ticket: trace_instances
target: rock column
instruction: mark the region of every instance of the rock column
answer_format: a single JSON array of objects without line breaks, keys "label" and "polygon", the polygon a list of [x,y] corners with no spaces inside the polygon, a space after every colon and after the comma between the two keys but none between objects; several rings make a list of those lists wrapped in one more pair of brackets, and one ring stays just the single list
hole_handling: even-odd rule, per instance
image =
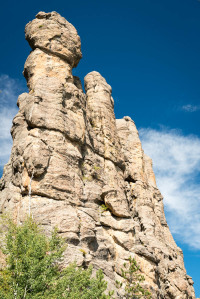
[{"label": "rock column", "polygon": [[1,213],[10,213],[17,223],[22,223],[29,212],[48,234],[55,225],[68,245],[64,255],[64,266],[75,260],[79,266],[87,267],[91,263],[95,270],[102,268],[110,290],[115,290],[115,298],[122,298],[124,289],[116,290],[115,281],[122,280],[121,269],[130,256],[136,259],[146,279],[144,287],[150,290],[153,298],[166,299],[195,299],[192,280],[185,272],[182,250],[176,246],[165,219],[162,196],[157,188],[151,159],[144,154],[135,124],[128,116],[120,120],[115,119],[111,87],[98,72],[91,72],[85,78],[85,95],[82,89],[80,80],[72,75],[72,68],[76,67],[82,55],[80,39],[75,28],[56,12],[47,13],[40,12],[33,21],[26,25],[25,33],[32,50],[25,64],[24,73],[30,91],[19,96],[18,101],[19,111],[14,119],[12,128],[13,146],[11,156],[0,182],[0,205]]}]

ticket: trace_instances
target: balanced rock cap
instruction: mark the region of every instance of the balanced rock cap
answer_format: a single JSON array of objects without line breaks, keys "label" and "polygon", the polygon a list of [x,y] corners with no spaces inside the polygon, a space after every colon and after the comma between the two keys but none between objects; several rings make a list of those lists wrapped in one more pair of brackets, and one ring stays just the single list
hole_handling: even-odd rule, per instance
[{"label": "balanced rock cap", "polygon": [[57,12],[53,12],[47,13],[43,12],[39,12],[34,20],[28,23],[25,28],[25,37],[32,49],[40,48],[42,50],[60,57],[68,62],[72,67],[76,67],[82,57],[81,47],[81,43],[80,38],[74,26],[68,22],[65,18],[61,17]]}]

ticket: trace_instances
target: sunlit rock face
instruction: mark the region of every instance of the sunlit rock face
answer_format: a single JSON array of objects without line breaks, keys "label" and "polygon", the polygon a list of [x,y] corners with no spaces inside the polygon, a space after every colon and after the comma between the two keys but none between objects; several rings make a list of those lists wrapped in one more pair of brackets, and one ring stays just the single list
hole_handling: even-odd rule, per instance
[{"label": "sunlit rock face", "polygon": [[[49,13],[39,12],[34,20],[26,25],[26,38],[33,50],[25,62],[24,73],[30,93],[22,93],[18,99],[19,112],[14,119],[12,128],[13,146],[9,163],[5,166],[3,176],[0,182],[0,203],[1,213],[10,213],[17,222],[21,223],[30,211],[36,221],[41,224],[45,232],[49,233],[55,225],[68,245],[64,257],[64,265],[76,260],[78,265],[87,266],[91,263],[95,269],[102,268],[110,290],[115,290],[115,298],[121,298],[120,291],[115,288],[115,280],[121,280],[121,269],[130,256],[135,257],[146,279],[144,286],[151,291],[153,298],[177,298],[182,299],[195,298],[192,279],[185,272],[182,251],[175,244],[165,219],[162,196],[157,188],[150,158],[144,154],[134,121],[127,117],[119,120],[115,119],[111,87],[98,72],[92,72],[85,76],[85,94],[83,91],[80,80],[72,75],[72,68],[76,66],[82,56],[80,39],[75,28],[56,12]],[[31,188],[31,201],[29,196]]]}]

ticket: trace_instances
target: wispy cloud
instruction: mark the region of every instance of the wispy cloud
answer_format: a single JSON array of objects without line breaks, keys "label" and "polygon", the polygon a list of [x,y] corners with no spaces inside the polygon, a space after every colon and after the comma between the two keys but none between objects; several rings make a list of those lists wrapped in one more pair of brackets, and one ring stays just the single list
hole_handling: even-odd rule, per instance
[{"label": "wispy cloud", "polygon": [[164,130],[158,131],[151,129],[141,129],[140,134],[144,151],[153,159],[154,169],[157,180],[157,184],[161,191],[164,197],[165,210],[167,213],[167,217],[168,223],[173,234],[180,241],[187,244],[195,249],[200,249],[200,165],[200,138],[191,135],[187,136],[182,135],[179,131],[173,130]]},{"label": "wispy cloud", "polygon": [[183,106],[182,105],[181,109],[187,112],[195,112],[199,110],[200,110],[200,105],[194,105],[188,104]]},{"label": "wispy cloud", "polygon": [[0,75],[0,118],[1,122],[0,131],[0,173],[5,163],[7,163],[9,158],[12,144],[12,139],[10,135],[10,129],[12,124],[12,120],[18,110],[16,104],[18,95],[21,93],[24,88],[25,87],[21,85],[23,84],[17,80],[11,78],[7,75]]}]

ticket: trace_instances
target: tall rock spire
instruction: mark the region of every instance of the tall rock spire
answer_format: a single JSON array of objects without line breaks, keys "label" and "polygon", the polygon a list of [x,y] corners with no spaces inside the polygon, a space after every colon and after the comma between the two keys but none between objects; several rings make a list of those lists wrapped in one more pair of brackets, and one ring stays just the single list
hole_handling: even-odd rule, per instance
[{"label": "tall rock spire", "polygon": [[18,223],[22,222],[30,210],[33,217],[47,233],[55,226],[68,245],[64,255],[64,265],[76,260],[77,264],[86,267],[91,263],[95,269],[102,269],[110,289],[114,289],[116,298],[120,298],[120,291],[115,288],[115,280],[121,280],[121,269],[130,256],[136,259],[146,279],[146,287],[151,291],[153,298],[167,298],[191,299],[195,298],[192,279],[185,272],[182,250],[177,247],[169,230],[164,214],[162,196],[157,188],[150,158],[144,154],[135,124],[128,116],[120,120],[115,119],[111,87],[98,72],[91,72],[85,78],[85,95],[82,89],[80,80],[72,75],[72,68],[77,65],[82,56],[80,39],[75,28],[56,12],[49,13],[39,12],[34,20],[26,25],[25,33],[32,50],[25,64],[24,73],[30,93],[24,93],[18,97],[19,112],[14,119],[12,128],[13,146],[11,156],[0,181],[0,205],[1,213],[9,212]]}]

